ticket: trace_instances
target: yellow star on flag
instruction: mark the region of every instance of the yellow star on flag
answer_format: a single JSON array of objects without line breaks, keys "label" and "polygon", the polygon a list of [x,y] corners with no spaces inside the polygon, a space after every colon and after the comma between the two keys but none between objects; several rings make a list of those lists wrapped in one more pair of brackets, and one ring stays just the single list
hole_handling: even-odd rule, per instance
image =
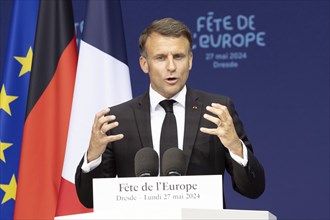
[{"label": "yellow star on flag", "polygon": [[14,57],[18,62],[22,64],[22,66],[21,70],[19,74],[19,77],[25,74],[26,73],[31,71],[32,62],[33,54],[32,48],[30,47],[26,56],[27,57],[20,57],[16,56]]},{"label": "yellow star on flag", "polygon": [[9,184],[0,184],[0,189],[2,189],[5,193],[5,194],[1,203],[2,204],[3,204],[9,200],[11,199],[15,200],[16,198],[16,193],[17,185],[15,175],[13,174]]},{"label": "yellow star on flag", "polygon": [[6,90],[4,85],[3,83],[0,93],[0,109],[2,109],[11,116],[11,111],[9,106],[9,102],[10,103],[17,99],[19,97],[17,96],[9,96],[9,95],[7,96]]},{"label": "yellow star on flag", "polygon": [[5,163],[6,163],[4,154],[4,150],[5,150],[14,144],[10,143],[0,142],[0,159]]}]

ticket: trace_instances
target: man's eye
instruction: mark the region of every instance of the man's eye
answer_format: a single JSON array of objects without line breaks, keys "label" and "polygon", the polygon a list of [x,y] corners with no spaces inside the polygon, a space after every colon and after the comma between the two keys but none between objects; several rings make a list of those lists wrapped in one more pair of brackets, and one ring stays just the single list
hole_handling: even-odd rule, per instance
[{"label": "man's eye", "polygon": [[158,56],[154,59],[161,61],[165,59],[163,56]]},{"label": "man's eye", "polygon": [[183,59],[185,56],[186,55],[176,55],[175,54],[174,59],[179,60]]}]

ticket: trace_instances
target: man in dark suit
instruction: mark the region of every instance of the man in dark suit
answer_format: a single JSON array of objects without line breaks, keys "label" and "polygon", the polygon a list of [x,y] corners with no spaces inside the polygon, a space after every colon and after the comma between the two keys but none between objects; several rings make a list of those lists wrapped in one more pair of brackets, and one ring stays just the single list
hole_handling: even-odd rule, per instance
[{"label": "man in dark suit", "polygon": [[183,150],[186,160],[186,170],[184,175],[199,175],[224,174],[225,169],[231,174],[234,189],[241,194],[250,198],[257,198],[263,193],[265,186],[265,180],[263,168],[254,155],[252,148],[233,104],[229,98],[225,96],[207,93],[189,88],[186,84],[192,64],[192,40],[190,30],[181,22],[170,18],[166,18],[154,22],[142,32],[139,40],[141,69],[150,76],[150,88],[146,93],[127,102],[110,108],[105,109],[96,114],[92,130],[90,142],[88,149],[77,168],[75,183],[79,199],[87,207],[93,207],[92,184],[92,178],[123,177],[135,177],[134,160],[136,152],[145,147],[151,147],[159,153],[159,146],[161,126],[165,116],[165,111],[158,103],[163,100],[170,99],[174,100],[173,109],[177,124],[178,148]]}]

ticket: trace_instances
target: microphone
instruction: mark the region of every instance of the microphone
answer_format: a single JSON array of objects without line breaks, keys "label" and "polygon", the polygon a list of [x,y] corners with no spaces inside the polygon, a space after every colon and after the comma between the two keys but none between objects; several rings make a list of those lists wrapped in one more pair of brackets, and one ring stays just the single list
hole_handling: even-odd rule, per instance
[{"label": "microphone", "polygon": [[169,149],[164,152],[162,160],[162,174],[165,176],[180,176],[185,174],[185,170],[186,164],[185,156],[182,150],[179,149],[175,147]]},{"label": "microphone", "polygon": [[135,173],[136,177],[137,177],[158,176],[159,168],[159,159],[158,155],[156,151],[149,147],[144,147],[137,152],[135,156]]}]

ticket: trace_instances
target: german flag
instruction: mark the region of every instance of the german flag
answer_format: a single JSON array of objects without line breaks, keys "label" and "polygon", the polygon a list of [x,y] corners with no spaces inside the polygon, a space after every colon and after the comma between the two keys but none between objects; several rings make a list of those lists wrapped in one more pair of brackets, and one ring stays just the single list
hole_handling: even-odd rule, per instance
[{"label": "german flag", "polygon": [[73,95],[77,61],[77,51],[72,6],[71,0],[59,0],[53,1],[45,0],[41,0],[39,9],[35,42],[35,48],[28,94],[27,106],[19,168],[16,201],[14,215],[14,219],[53,219],[55,215],[60,184],[65,151]]}]

